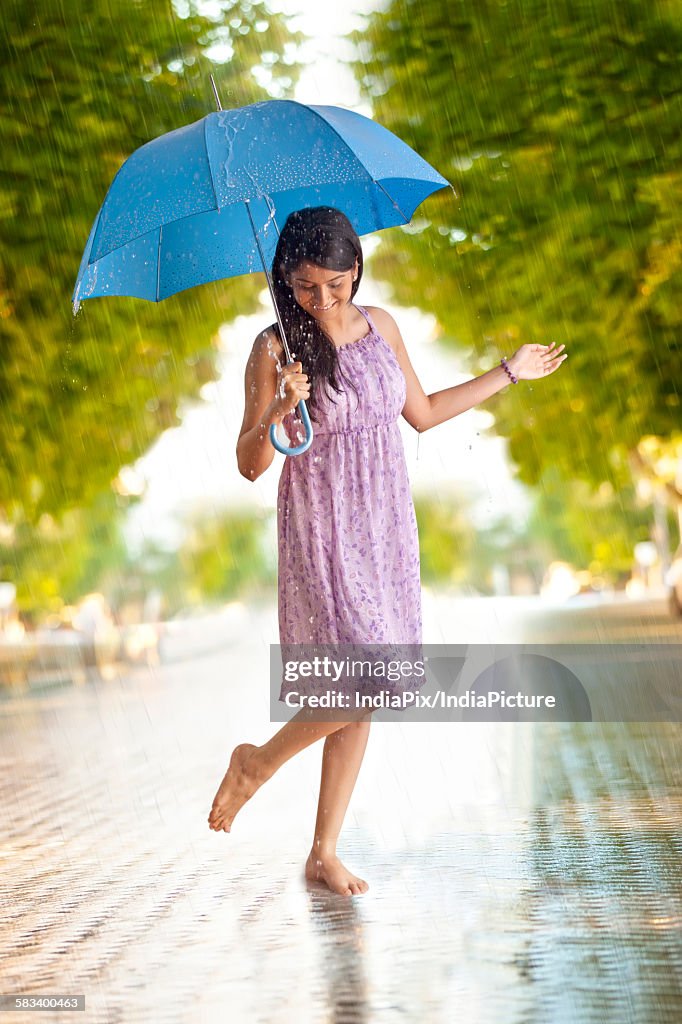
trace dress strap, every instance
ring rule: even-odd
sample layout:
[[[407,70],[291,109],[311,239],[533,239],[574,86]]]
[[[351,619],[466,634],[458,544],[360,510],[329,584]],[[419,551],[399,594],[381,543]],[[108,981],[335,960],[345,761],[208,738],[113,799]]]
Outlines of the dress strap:
[[[370,315],[366,309],[360,305],[356,305],[355,308],[359,310],[365,318],[371,330],[375,333],[377,333],[376,328],[372,319]]]

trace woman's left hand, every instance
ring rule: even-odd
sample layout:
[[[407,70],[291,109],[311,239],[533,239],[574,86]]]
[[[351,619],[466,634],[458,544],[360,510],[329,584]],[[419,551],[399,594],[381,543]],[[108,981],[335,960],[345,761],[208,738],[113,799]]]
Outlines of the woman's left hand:
[[[562,343],[557,349],[554,342],[549,345],[531,344],[522,345],[507,362],[510,370],[519,380],[535,380],[546,376],[557,370],[563,361],[567,358],[567,354],[560,354],[565,347]]]

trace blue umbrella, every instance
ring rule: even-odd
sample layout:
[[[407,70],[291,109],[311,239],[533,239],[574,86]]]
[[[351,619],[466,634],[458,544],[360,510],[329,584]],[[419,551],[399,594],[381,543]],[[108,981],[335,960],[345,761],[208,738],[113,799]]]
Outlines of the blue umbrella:
[[[85,248],[73,294],[74,313],[82,300],[98,296],[133,296],[157,302],[185,289],[220,279],[264,270],[274,303],[269,267],[274,255],[280,224],[294,210],[321,205],[336,207],[346,214],[359,235],[408,222],[423,199],[450,183],[401,140],[379,124],[352,111],[332,106],[310,106],[287,100],[271,100],[232,110],[222,110],[214,85],[218,111],[153,140],[136,150],[119,169],[96,217]],[[307,450],[312,441],[312,429],[304,401],[298,405],[307,439],[292,449],[278,443],[274,424],[269,431],[273,446],[288,456]],[[292,357],[275,302],[276,311],[287,361]]]

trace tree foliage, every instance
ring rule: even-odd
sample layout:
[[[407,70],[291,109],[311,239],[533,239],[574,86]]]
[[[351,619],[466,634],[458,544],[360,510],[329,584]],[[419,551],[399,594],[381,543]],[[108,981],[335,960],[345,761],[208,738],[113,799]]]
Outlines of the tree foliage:
[[[583,478],[595,487],[607,480],[618,489],[631,483],[632,455],[644,437],[671,438],[680,424],[680,382],[682,378],[682,245],[680,238],[682,182],[682,7],[678,2],[587,0],[396,0],[371,17],[361,39],[357,72],[379,120],[402,137],[453,182],[457,197],[446,191],[431,199],[410,228],[386,236],[374,268],[394,284],[397,299],[434,311],[446,332],[471,348],[481,373],[523,342],[565,343],[569,355],[560,372],[544,381],[511,386],[494,406],[498,431],[507,437],[522,480],[536,485],[552,466],[566,479]],[[679,487],[667,488],[671,501],[682,501]]]
[[[213,68],[224,106],[239,106],[267,97],[262,84],[272,80],[283,90],[292,85],[291,36],[259,0],[223,0],[208,7],[197,2],[88,0],[73,8],[59,0],[10,1],[3,5],[0,35],[0,103],[4,150],[0,180],[0,215],[3,241],[0,268],[0,510],[10,522],[38,523],[45,512],[57,517],[73,506],[87,506],[106,488],[119,469],[143,453],[163,429],[178,424],[177,404],[216,376],[214,336],[218,326],[246,309],[263,284],[251,276],[207,286],[174,296],[157,305],[134,299],[92,299],[73,323],[70,300],[89,229],[115,173],[131,152],[151,138],[197,119],[216,109],[207,73]]]
[[[569,501],[561,482],[557,467],[548,467],[535,493],[533,505],[523,533],[527,543],[532,545],[538,566],[547,566],[552,560],[563,560],[580,569],[587,569],[613,586],[631,571],[633,562],[633,543],[651,538],[652,512],[639,501],[632,484],[616,491],[610,482],[604,481],[596,490],[583,480],[574,481]]]
[[[5,528],[0,539],[0,579],[13,581],[17,587],[16,602],[20,611],[43,615],[60,612],[64,605],[74,603],[87,592],[95,589],[107,592],[111,583],[126,564],[127,556],[121,529],[121,498],[110,489],[98,494],[88,508],[70,508],[57,519],[44,511],[36,525],[24,520]]]
[[[267,549],[266,518],[249,510],[201,517],[194,520],[188,537],[178,554],[180,577],[186,581],[187,593],[196,600],[209,601],[227,600],[253,592],[266,585],[272,586],[277,580]]]

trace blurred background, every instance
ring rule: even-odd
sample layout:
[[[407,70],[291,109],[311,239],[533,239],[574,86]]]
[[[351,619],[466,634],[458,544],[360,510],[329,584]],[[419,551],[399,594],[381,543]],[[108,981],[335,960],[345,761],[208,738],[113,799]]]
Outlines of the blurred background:
[[[397,318],[426,391],[480,375],[524,342],[566,343],[569,359],[551,379],[514,387],[421,438],[404,430],[420,530],[424,587],[472,597],[534,596],[551,601],[651,599],[674,621],[682,614],[682,473],[679,208],[682,196],[680,56],[682,8],[678,2],[438,2],[354,3],[332,11],[304,0],[113,3],[91,0],[72,18],[58,0],[4,6],[0,90],[5,156],[0,185],[3,242],[0,267],[0,621],[4,663],[35,661],[36,646],[81,647],[89,662],[158,654],[162,624],[237,603],[272,600],[276,578],[275,491],[282,456],[255,486],[238,477],[234,452],[243,408],[243,370],[253,337],[273,319],[261,275],[220,282],[151,305],[135,299],[92,300],[74,320],[69,301],[89,227],[120,164],[138,145],[213,110],[208,74],[213,70],[225,106],[238,106],[271,96],[351,106],[392,128],[452,181],[456,194],[446,190],[424,203],[410,226],[367,239],[368,269],[360,300],[387,305]]]
[[[282,457],[254,484],[238,475],[235,451],[243,411],[244,369],[254,337],[274,319],[262,275],[246,276],[187,291],[157,304],[119,298],[87,300],[73,319],[70,298],[90,227],[119,166],[142,143],[212,112],[211,72],[226,108],[275,96],[345,106],[375,117],[423,154],[455,187],[429,198],[410,225],[364,239],[367,265],[358,301],[385,306],[395,317],[427,393],[481,375],[524,342],[565,344],[569,358],[551,378],[507,387],[481,406],[421,436],[401,422],[420,530],[425,643],[478,643],[641,644],[641,659],[610,659],[607,684],[639,670],[644,696],[657,696],[659,645],[682,637],[682,323],[682,2],[678,0],[356,0],[334,5],[312,0],[82,0],[4,0],[0,14],[0,221],[0,807],[0,974],[3,992],[86,992],[89,1021],[226,1020],[282,1022],[448,1022],[565,1024],[678,1022],[682,1003],[679,703],[672,687],[657,721],[584,722],[378,723],[342,833],[341,857],[372,886],[359,901],[311,891],[301,877],[315,818],[321,744],[295,758],[243,809],[230,836],[209,832],[205,818],[234,743],[269,737],[269,645],[276,641],[276,491]]]

